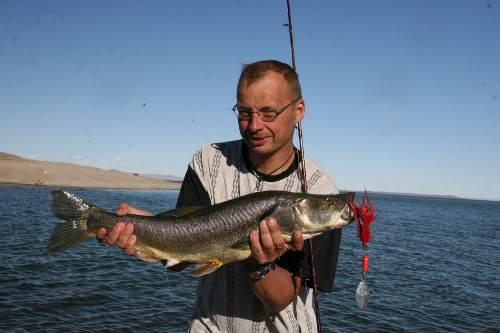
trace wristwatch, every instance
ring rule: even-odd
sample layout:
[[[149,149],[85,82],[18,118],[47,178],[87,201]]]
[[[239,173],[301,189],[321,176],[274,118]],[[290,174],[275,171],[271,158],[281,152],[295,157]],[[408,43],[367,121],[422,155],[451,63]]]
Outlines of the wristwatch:
[[[276,268],[276,264],[273,262],[269,262],[256,266],[253,270],[249,271],[250,278],[254,281],[258,281],[264,278],[268,273]]]

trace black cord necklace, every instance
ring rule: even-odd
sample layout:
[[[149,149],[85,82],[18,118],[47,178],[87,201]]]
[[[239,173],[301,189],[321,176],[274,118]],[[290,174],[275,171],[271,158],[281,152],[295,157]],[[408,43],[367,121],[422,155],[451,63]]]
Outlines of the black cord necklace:
[[[291,159],[295,154],[295,149],[292,149],[292,151],[290,155],[285,162],[271,172],[267,173],[264,173],[257,170],[254,165],[250,162],[251,170],[252,174],[259,179],[263,176],[271,176],[276,172],[284,167]]]

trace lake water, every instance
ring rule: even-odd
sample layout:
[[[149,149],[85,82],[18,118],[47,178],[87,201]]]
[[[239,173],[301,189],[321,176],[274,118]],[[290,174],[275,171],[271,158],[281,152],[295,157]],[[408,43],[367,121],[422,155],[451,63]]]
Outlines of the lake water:
[[[370,197],[375,203],[379,215],[373,224],[373,236],[369,251],[370,261],[369,278],[370,297],[367,311],[358,310],[355,303],[355,291],[360,278],[361,248],[354,223],[344,229],[334,293],[320,295],[322,325],[325,332],[500,332],[500,238],[500,202],[379,195]],[[50,211],[50,189],[39,187],[4,187],[0,191],[0,331],[13,332],[125,331],[140,332],[183,332],[190,317],[196,293],[197,280],[184,273],[166,272],[160,264],[144,262],[124,255],[117,249],[89,241],[62,254],[49,256],[46,252],[47,241],[57,220]],[[121,201],[156,212],[174,208],[177,191],[70,190],[107,210],[113,210]]]

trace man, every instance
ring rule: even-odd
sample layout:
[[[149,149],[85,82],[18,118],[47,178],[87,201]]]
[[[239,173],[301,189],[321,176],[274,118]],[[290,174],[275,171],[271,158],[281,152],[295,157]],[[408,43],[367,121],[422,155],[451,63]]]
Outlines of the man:
[[[293,145],[294,129],[304,116],[305,107],[297,74],[289,65],[268,59],[245,66],[239,79],[237,91],[237,104],[232,108],[237,117],[242,140],[221,143],[204,146],[193,156],[186,173],[176,206],[209,205],[225,201],[253,192],[269,190],[281,190],[299,192],[301,188],[299,169],[300,157]],[[316,332],[316,323],[310,279],[310,269],[308,261],[308,250],[300,233],[295,233],[290,244],[286,244],[280,232],[278,220],[266,219],[248,236],[252,255],[247,261],[225,265],[216,271],[201,278],[195,310],[189,328],[189,332],[265,332],[269,331],[288,332]],[[318,286],[320,290],[331,292],[340,242],[340,229],[316,237],[313,242],[316,260],[315,265],[318,277]],[[103,229],[98,232],[98,238],[110,244],[116,244],[128,254],[134,255],[135,238],[132,225],[117,224],[108,234]],[[329,178],[314,162],[306,159],[306,165],[308,188],[311,193],[336,193],[337,189]],[[146,214],[150,213],[125,205],[120,205],[117,214]]]

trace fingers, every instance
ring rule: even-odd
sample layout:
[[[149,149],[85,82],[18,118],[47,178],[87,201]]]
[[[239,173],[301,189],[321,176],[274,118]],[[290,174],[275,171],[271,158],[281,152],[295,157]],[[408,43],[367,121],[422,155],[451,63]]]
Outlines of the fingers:
[[[152,216],[152,213],[148,211],[136,208],[125,203],[121,203],[117,208],[116,213],[114,213],[118,216],[122,216],[130,214],[137,215],[148,216]]]
[[[260,242],[259,232],[255,230],[252,230],[250,234],[249,239],[249,243],[252,255],[255,259],[257,262],[257,264],[261,264],[265,262],[265,257],[264,257],[262,248]]]
[[[289,248],[295,251],[302,251],[304,245],[304,241],[302,233],[298,231],[296,231],[292,236],[291,242]]]
[[[124,249],[125,253],[131,256],[134,256],[135,254],[135,248],[137,241],[137,239],[135,235],[133,233],[129,238]]]
[[[134,233],[134,225],[129,223],[127,224],[119,222],[110,229],[109,234],[105,228],[99,228],[96,233],[96,237],[98,241],[106,243],[110,245],[115,245],[121,248],[127,255],[135,255],[135,247],[138,239]],[[115,214],[118,216],[122,216],[131,214],[140,215],[151,215],[151,213],[146,211],[135,208],[125,203],[122,203],[118,206]]]
[[[107,235],[104,241],[108,244],[111,245],[115,245],[120,235],[125,227],[125,223],[121,222],[119,222],[111,228],[110,232]]]
[[[152,216],[152,213],[148,211],[140,209],[134,208],[136,207],[128,206],[128,214],[138,215],[147,216]]]
[[[118,216],[123,216],[131,213],[129,211],[132,207],[124,203],[122,203],[117,207],[116,214]]]
[[[96,233],[96,237],[99,242],[103,242],[107,234],[107,230],[106,229],[101,227],[101,228],[98,229]]]
[[[126,247],[129,239],[133,233],[134,229],[134,225],[132,224],[126,224],[123,229],[118,238],[116,242],[117,246],[118,246],[123,249]]]
[[[282,235],[281,230],[277,222],[274,218],[268,218],[267,221],[267,228],[272,242],[267,250],[267,251],[275,253],[278,257],[283,255],[287,251],[288,247],[284,240]]]
[[[274,242],[271,233],[270,226],[275,226],[276,224],[275,220],[267,219],[262,221],[259,225],[260,243],[262,247],[263,252],[268,256],[272,256],[274,254],[275,250]]]
[[[136,235],[133,234],[134,230],[134,224],[127,224],[120,222],[111,228],[110,233],[106,233],[106,229],[100,227],[96,233],[97,240],[105,243],[109,245],[115,245],[121,248],[126,254],[131,255],[135,255],[135,248],[137,241]]]
[[[252,256],[258,264],[274,261],[285,253],[289,249],[283,238],[278,224],[274,218],[268,218],[260,222],[258,230],[254,230],[250,233],[249,240]]]

